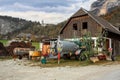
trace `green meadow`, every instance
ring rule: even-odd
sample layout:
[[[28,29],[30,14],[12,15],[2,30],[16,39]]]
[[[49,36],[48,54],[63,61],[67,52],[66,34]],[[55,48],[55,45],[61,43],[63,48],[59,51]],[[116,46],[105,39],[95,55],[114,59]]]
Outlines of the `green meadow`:
[[[7,45],[8,41],[9,40],[0,40],[0,42],[1,42],[5,45],[3,46]]]

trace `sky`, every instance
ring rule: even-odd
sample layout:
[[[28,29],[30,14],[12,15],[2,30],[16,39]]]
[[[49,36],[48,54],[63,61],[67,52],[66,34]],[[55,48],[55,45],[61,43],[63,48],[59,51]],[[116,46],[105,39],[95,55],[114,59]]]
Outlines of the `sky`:
[[[42,20],[46,23],[50,23],[55,24],[59,23],[65,20],[66,20],[78,10],[82,7],[87,10],[90,10],[90,7],[93,2],[97,0],[0,0],[0,15],[10,16],[24,19],[33,21],[37,21],[41,22]]]

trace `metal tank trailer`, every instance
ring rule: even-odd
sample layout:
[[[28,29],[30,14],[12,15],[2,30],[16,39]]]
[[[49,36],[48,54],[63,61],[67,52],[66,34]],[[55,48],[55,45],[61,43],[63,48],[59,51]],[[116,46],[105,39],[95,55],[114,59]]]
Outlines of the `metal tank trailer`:
[[[79,59],[81,51],[83,50],[81,49],[80,49],[79,45],[72,41],[62,40],[58,39],[55,41],[50,41],[50,52],[54,54],[57,54],[59,51],[61,53],[61,57],[63,57],[65,59],[69,58],[69,59],[74,56],[75,56],[76,59]]]
[[[18,56],[19,59],[23,59],[21,58],[25,56],[29,59],[29,51],[33,51],[35,49],[33,48],[14,48],[13,52],[14,54],[14,56]]]

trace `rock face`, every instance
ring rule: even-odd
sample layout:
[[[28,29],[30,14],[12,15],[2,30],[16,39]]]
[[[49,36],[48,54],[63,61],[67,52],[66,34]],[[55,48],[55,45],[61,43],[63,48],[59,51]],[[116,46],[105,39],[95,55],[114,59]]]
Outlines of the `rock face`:
[[[29,26],[33,23],[31,21],[23,20],[24,19],[15,18],[7,16],[0,16],[0,34],[4,35],[15,31],[23,29],[27,27],[31,27]]]
[[[17,30],[21,29],[21,28],[25,26],[23,24],[25,23],[22,24],[18,24],[20,23],[12,21],[1,19],[0,20],[0,34],[6,34],[14,31]]]
[[[94,14],[99,15],[103,15],[111,11],[111,9],[117,6],[120,6],[120,0],[98,0],[94,2],[91,6],[91,10]]]

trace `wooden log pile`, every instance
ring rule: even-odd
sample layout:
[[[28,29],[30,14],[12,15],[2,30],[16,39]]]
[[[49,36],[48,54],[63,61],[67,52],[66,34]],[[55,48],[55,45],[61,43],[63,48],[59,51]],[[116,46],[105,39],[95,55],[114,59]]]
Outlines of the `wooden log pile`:
[[[23,41],[21,42],[11,42],[9,46],[6,47],[6,48],[9,53],[9,55],[11,55],[12,57],[13,53],[14,48],[35,48],[34,45],[33,47],[31,42],[27,42],[27,43]]]
[[[3,43],[0,42],[0,56],[7,56],[9,54],[5,47],[4,47]]]

